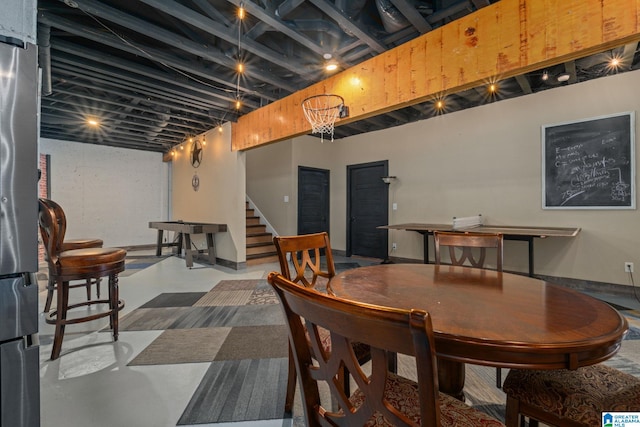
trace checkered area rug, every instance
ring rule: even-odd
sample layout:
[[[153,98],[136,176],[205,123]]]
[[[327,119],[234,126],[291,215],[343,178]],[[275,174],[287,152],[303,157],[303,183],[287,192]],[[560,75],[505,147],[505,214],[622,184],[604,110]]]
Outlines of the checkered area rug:
[[[284,399],[286,392],[288,361],[287,331],[277,298],[265,280],[231,280],[220,282],[208,292],[172,293],[161,294],[122,318],[120,324],[120,331],[163,330],[161,334],[128,364],[131,365],[155,365],[185,363],[209,363],[209,367],[179,421],[179,425],[192,424],[230,422],[284,418]]]

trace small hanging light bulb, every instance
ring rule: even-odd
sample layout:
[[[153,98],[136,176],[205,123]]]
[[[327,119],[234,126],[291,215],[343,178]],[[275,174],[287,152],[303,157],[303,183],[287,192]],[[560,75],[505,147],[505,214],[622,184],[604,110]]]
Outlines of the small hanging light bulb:
[[[241,4],[238,9],[238,17],[241,21],[242,20],[245,18],[245,10],[242,4]]]
[[[237,71],[240,75],[241,74],[244,72],[244,64],[242,62],[238,62],[237,65]]]
[[[239,99],[237,99],[235,104],[235,108],[239,110],[241,106],[241,103]]]

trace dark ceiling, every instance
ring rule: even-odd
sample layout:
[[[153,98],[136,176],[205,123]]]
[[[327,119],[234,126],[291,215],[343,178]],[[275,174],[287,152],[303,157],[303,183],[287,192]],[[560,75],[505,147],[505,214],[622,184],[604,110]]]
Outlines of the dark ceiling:
[[[498,0],[491,0],[75,0],[38,0],[38,40],[43,78],[41,137],[150,151],[165,152],[191,135],[198,134],[320,81],[328,76],[323,68],[328,53],[342,71]],[[635,43],[614,50],[502,81],[499,92],[489,96],[485,88],[476,88],[446,97],[446,111],[450,112],[632,69],[640,67],[640,56]],[[335,138],[396,126],[441,114],[428,102],[335,128]],[[609,61],[614,54],[622,59],[620,67],[610,70]],[[241,4],[248,13],[242,22],[236,16]],[[88,118],[96,118],[101,124],[95,128],[87,125]],[[236,67],[239,60],[246,65],[240,78]],[[560,83],[557,77],[565,72],[569,79]],[[542,79],[544,70],[548,73],[549,79]],[[238,98],[242,105],[235,109]]]

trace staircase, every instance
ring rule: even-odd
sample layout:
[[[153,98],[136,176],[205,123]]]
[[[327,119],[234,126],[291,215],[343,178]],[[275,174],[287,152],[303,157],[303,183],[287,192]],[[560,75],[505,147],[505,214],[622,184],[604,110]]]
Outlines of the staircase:
[[[278,258],[277,253],[272,241],[273,235],[266,231],[266,225],[260,223],[260,217],[255,215],[254,209],[249,208],[248,202],[246,205],[246,265],[248,266],[272,262],[278,262]]]

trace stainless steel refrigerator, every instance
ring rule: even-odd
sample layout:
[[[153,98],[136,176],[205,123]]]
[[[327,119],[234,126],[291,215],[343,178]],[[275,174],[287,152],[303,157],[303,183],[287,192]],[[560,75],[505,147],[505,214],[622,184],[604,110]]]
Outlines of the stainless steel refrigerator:
[[[36,45],[0,41],[0,427],[38,426],[40,421],[39,376],[39,348],[37,344],[38,320],[38,288],[35,276],[38,266],[38,225],[38,154],[37,139],[38,83],[37,50]]]

